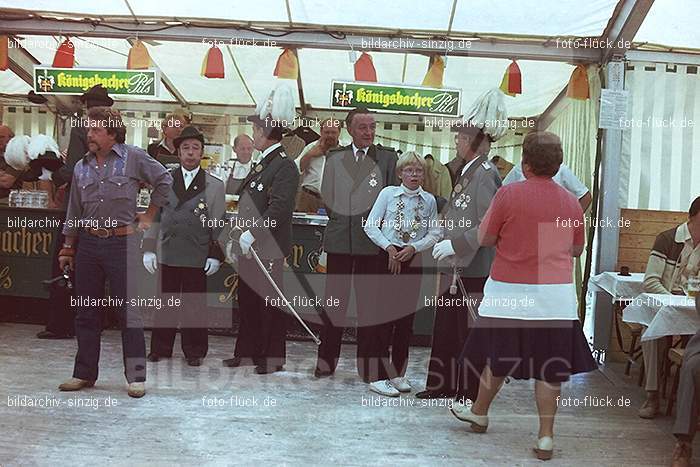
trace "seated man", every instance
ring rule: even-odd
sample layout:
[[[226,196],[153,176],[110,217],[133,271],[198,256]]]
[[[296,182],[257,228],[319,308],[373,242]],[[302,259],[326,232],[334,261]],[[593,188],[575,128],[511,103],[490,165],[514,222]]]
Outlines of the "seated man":
[[[643,291],[649,293],[687,295],[688,277],[697,276],[700,269],[700,196],[692,202],[689,211],[689,218],[688,222],[663,232],[657,236],[648,261],[643,284]],[[653,418],[657,415],[659,406],[658,393],[658,378],[661,364],[667,353],[666,339],[657,339],[641,343],[645,367],[647,399],[639,411],[640,418]]]
[[[673,429],[673,433],[676,437],[677,441],[673,456],[673,467],[688,467],[692,458],[692,444],[698,423],[698,401],[700,401],[700,331],[699,329],[687,345],[682,362],[680,379],[677,396],[676,420]],[[696,310],[700,315],[700,296],[696,296]]]

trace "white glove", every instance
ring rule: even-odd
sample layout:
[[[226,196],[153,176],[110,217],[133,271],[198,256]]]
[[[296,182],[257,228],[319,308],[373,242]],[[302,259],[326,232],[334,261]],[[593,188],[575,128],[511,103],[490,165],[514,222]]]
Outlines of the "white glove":
[[[146,269],[150,274],[154,274],[157,269],[157,257],[155,253],[146,251],[143,255],[143,264]]]
[[[207,258],[206,261],[204,268],[205,273],[206,277],[214,274],[219,270],[221,263],[220,261],[214,258]]]
[[[447,258],[456,254],[452,244],[452,240],[443,240],[434,245],[432,253],[434,259],[439,261]]]
[[[255,239],[250,230],[246,230],[239,238],[239,243],[242,252],[246,257],[250,257],[250,250],[251,246],[255,240]]]

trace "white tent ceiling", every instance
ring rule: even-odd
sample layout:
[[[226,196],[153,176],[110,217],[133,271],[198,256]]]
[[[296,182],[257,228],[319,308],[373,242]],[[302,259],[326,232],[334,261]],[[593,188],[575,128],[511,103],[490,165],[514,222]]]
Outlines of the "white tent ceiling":
[[[167,21],[203,21],[210,23],[223,21],[250,22],[247,27],[279,34],[282,28],[312,28],[332,31],[340,28],[350,34],[354,29],[391,31],[395,34],[411,34],[429,31],[452,36],[472,34],[482,38],[492,34],[502,38],[585,36],[598,37],[604,32],[617,5],[617,0],[538,0],[515,2],[511,0],[410,0],[379,2],[375,0],[358,0],[351,3],[337,0],[268,0],[225,2],[158,1],[106,0],[95,2],[65,0],[60,3],[46,0],[0,0],[0,7],[31,12],[41,17],[84,19],[105,23],[119,19],[119,29],[130,28],[125,19],[136,18],[143,24]],[[188,104],[217,104],[250,107],[274,85],[273,69],[281,51],[279,47],[255,47],[234,45],[222,47],[226,71],[226,79],[208,79],[200,76],[200,66],[209,46],[203,43],[160,40],[146,42],[151,57]],[[656,0],[634,41],[700,49],[700,35],[691,23],[697,18],[698,0]],[[570,63],[519,60],[523,81],[523,93],[507,100],[510,117],[538,116],[566,85],[573,67]],[[330,99],[330,83],[332,79],[354,80],[353,67],[348,51],[308,47],[298,49],[302,88],[306,104],[318,109],[328,108]],[[498,86],[509,61],[505,59],[451,56],[448,51],[443,87],[462,89],[464,108],[486,89]],[[130,45],[123,35],[119,38],[74,37],[77,67],[124,68]],[[427,69],[428,57],[419,53],[373,52],[371,54],[380,82],[419,85]],[[30,54],[42,64],[51,64],[61,33],[59,22],[53,36],[16,35]],[[21,95],[29,91],[29,86],[10,71],[0,72],[0,94]],[[161,82],[158,101],[171,103],[177,101]]]

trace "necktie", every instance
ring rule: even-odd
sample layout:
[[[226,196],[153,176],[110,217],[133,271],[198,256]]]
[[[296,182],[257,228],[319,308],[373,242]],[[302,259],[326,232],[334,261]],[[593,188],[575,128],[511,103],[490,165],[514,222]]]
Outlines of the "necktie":
[[[185,175],[184,179],[185,187],[186,191],[189,187],[191,182],[192,177],[192,173],[190,172],[186,172]]]
[[[355,159],[356,163],[359,163],[363,161],[365,153],[363,149],[358,149],[356,153],[355,154]]]

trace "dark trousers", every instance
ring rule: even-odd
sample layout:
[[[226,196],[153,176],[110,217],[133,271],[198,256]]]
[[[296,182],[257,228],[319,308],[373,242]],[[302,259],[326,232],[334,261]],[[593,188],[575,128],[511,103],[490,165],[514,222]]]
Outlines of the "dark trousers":
[[[238,310],[240,318],[239,329],[234,352],[234,356],[246,359],[252,359],[255,363],[270,366],[283,366],[286,362],[286,340],[287,318],[283,302],[266,278],[254,259],[239,257],[238,269],[239,277],[237,297],[238,297]],[[269,260],[261,260],[279,287],[283,290],[283,259]]]
[[[50,304],[47,314],[47,319],[46,330],[58,335],[70,335],[74,334],[74,326],[75,311],[69,302],[73,291],[65,287],[52,286],[50,292]],[[57,239],[53,259],[52,273],[51,277],[56,277],[64,273],[58,265],[58,254],[66,238],[60,233]]]
[[[684,358],[682,363],[677,396],[676,407],[676,419],[673,428],[673,432],[676,437],[682,441],[692,442],[695,435],[698,423],[700,396],[700,354],[694,354],[688,358]]]
[[[179,323],[181,338],[181,347],[186,358],[204,358],[208,350],[208,326],[206,314],[206,277],[203,268],[179,267],[160,264],[162,301],[165,306],[170,298],[177,298],[181,300],[179,307],[167,307],[163,310],[157,311],[154,319],[151,342],[151,351],[161,356],[171,356],[173,349],[176,332],[176,328]]]
[[[322,342],[318,349],[317,370],[334,372],[337,366],[340,352],[343,328],[349,325],[346,318],[351,288],[354,288],[357,307],[357,365],[358,373],[366,383],[387,375],[371,375],[370,362],[373,353],[371,340],[373,332],[371,326],[379,323],[373,312],[377,307],[377,275],[378,255],[350,255],[327,253],[326,304],[337,299],[338,306],[331,309],[325,308],[320,338]],[[381,372],[381,364],[376,372]]]
[[[381,292],[379,296],[379,306],[377,313],[383,315],[385,322],[372,327],[373,354],[378,360],[381,366],[388,369],[381,375],[388,379],[399,376],[404,376],[408,362],[409,348],[415,314],[420,305],[418,301],[422,276],[421,256],[415,254],[411,261],[402,263],[400,274],[394,275],[388,270],[388,253],[384,251],[380,253],[379,270],[382,276],[377,279],[381,284]],[[396,246],[397,250],[401,252],[401,248]]]
[[[79,302],[76,308],[75,330],[78,346],[73,376],[85,380],[96,380],[98,376],[98,368],[103,315],[107,307],[100,304],[93,306],[92,301],[105,299],[105,281],[109,282],[110,297],[118,314],[122,338],[123,358],[127,382],[143,382],[146,378],[145,344],[142,318],[138,307],[129,305],[128,300],[136,295],[136,272],[140,261],[139,242],[137,235],[132,235],[102,239],[81,231],[75,261],[75,297]]]
[[[427,390],[441,392],[449,396],[464,397],[475,400],[478,392],[479,376],[477,371],[462,371],[459,359],[469,332],[470,324],[473,320],[466,306],[436,306],[431,354],[426,385]],[[460,277],[467,293],[472,295],[472,300],[480,299],[483,295],[483,289],[487,278],[474,278]],[[459,285],[456,295],[450,295],[448,288],[451,283],[452,274],[440,274],[440,290],[446,290],[440,297],[449,300],[461,300],[463,296]]]

